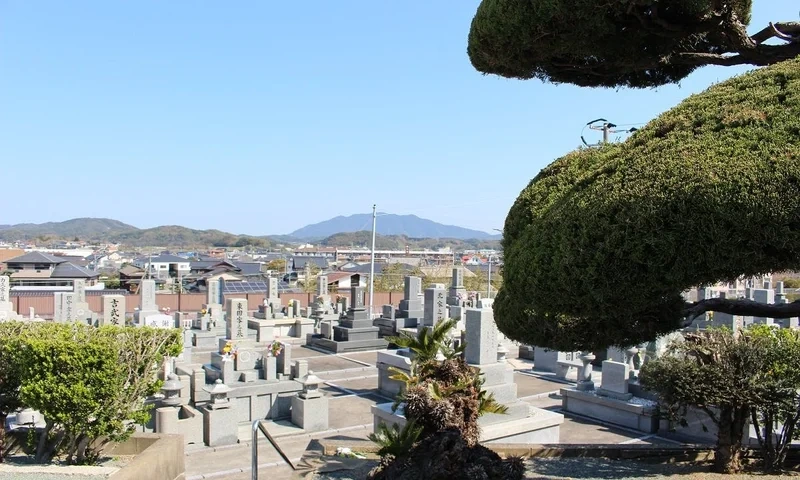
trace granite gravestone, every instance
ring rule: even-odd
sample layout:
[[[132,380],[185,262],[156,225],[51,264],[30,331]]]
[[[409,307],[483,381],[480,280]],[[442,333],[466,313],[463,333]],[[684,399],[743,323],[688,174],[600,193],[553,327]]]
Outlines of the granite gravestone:
[[[101,318],[101,325],[125,325],[126,299],[124,295],[103,295],[103,315]]]
[[[438,323],[447,319],[447,310],[445,294],[445,290],[438,285],[437,285],[425,290],[424,312],[423,323],[424,326],[434,327]]]

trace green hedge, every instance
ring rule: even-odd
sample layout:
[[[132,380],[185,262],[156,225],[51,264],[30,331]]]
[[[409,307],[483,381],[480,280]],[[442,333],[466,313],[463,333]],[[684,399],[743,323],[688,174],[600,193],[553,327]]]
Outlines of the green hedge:
[[[495,302],[496,319],[502,332],[514,339],[541,346],[564,349],[583,349],[640,343],[677,328],[681,319],[682,291],[694,286],[769,272],[797,269],[800,264],[800,60],[796,59],[742,75],[692,96],[654,120],[624,143],[572,152],[543,169],[521,193],[506,218],[503,245],[505,259],[504,285]]]
[[[46,462],[56,455],[63,455],[69,463],[90,463],[98,457],[106,441],[125,439],[136,425],[147,421],[148,413],[144,406],[144,398],[157,392],[160,385],[156,373],[164,356],[176,356],[182,349],[179,330],[108,326],[97,328],[77,324],[6,322],[0,324],[0,404],[0,412],[7,412],[22,405],[42,412],[48,425],[37,443],[36,454],[37,461]]]

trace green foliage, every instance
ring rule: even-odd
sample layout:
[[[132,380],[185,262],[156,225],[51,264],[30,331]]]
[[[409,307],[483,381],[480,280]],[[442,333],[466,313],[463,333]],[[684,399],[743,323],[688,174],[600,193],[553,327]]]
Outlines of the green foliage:
[[[791,288],[793,289],[800,288],[800,278],[787,278],[783,280],[785,289],[786,288]]]
[[[368,436],[369,440],[377,444],[380,448],[377,453],[380,457],[399,457],[407,454],[419,439],[422,433],[422,429],[418,426],[414,420],[409,420],[401,430],[397,424],[388,427],[384,424],[380,424],[377,431]]]
[[[48,462],[55,454],[64,454],[68,463],[90,463],[96,460],[107,442],[126,439],[132,432],[135,425],[146,422],[149,415],[143,404],[146,397],[157,392],[160,384],[155,375],[163,356],[176,356],[182,348],[178,330],[106,326],[99,328],[76,324],[36,323],[9,322],[0,326],[0,337],[4,337],[1,355],[5,356],[0,363],[0,378],[11,378],[19,386],[16,404],[39,410],[48,422],[38,441],[36,457],[39,462]]]
[[[594,0],[482,0],[470,27],[467,51],[472,64],[479,72],[511,78],[527,79],[536,78],[543,81],[593,87],[629,87],[644,88],[679,82],[699,66],[710,64],[729,65],[743,64],[766,65],[794,57],[800,50],[797,45],[759,46],[747,36],[746,28],[750,20],[752,0],[647,0],[598,2]],[[738,54],[733,58],[724,54]]]
[[[793,60],[745,74],[717,85],[688,99],[654,120],[623,143],[572,152],[543,169],[521,193],[507,216],[504,232],[504,284],[493,306],[498,327],[509,337],[524,343],[562,350],[597,350],[612,345],[635,345],[680,327],[684,305],[681,292],[691,287],[771,272],[793,270],[800,264],[800,60]]]
[[[800,419],[800,399],[797,394],[800,387],[800,333],[793,330],[758,326],[736,333],[726,329],[711,330],[687,335],[685,341],[672,344],[665,356],[644,364],[640,373],[642,385],[658,393],[662,411],[674,419],[683,418],[689,406],[706,412],[718,429],[717,467],[720,471],[731,472],[741,469],[741,439],[745,431],[747,418],[753,420],[764,450],[767,469],[778,469],[785,460],[788,444],[795,435],[795,427]],[[761,435],[761,427],[765,430],[766,435]]]
[[[266,267],[269,270],[281,272],[281,273],[285,271],[286,267],[286,263],[287,263],[285,259],[276,259],[269,262]]]
[[[380,274],[376,274],[374,284],[375,291],[380,292],[400,292],[404,291],[404,278],[406,273],[403,267],[400,263],[393,263],[387,265],[381,269]]]
[[[387,341],[396,345],[401,348],[409,348],[414,354],[414,360],[419,364],[426,364],[434,360],[437,360],[440,353],[444,359],[453,359],[461,356],[465,346],[453,347],[453,342],[450,336],[452,329],[456,327],[457,321],[452,319],[437,323],[433,328],[425,326],[418,330],[416,337],[406,332],[401,332],[400,336],[387,337]]]

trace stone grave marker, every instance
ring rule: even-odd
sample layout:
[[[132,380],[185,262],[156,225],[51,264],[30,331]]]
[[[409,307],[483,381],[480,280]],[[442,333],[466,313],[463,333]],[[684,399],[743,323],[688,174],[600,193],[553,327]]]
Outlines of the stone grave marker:
[[[227,326],[226,337],[231,340],[241,340],[247,338],[247,312],[248,304],[246,299],[234,298],[229,298],[226,303],[227,319]]]
[[[493,311],[486,309],[468,309],[466,312],[466,338],[465,359],[467,363],[474,365],[483,365],[497,362],[498,342],[499,338],[497,329],[493,319]]]
[[[425,293],[423,325],[426,326],[432,327],[447,319],[445,291],[440,285],[435,285],[437,286],[426,289]]]
[[[101,325],[124,325],[125,323],[126,299],[124,295],[103,295],[103,313]]]

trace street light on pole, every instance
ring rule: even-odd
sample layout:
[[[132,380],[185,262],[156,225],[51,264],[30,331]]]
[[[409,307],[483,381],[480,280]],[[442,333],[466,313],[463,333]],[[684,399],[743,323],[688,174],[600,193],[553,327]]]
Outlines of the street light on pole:
[[[371,255],[370,266],[370,270],[369,301],[369,306],[370,318],[372,318],[373,310],[374,286],[374,278],[375,256],[376,228],[376,219],[377,215],[376,210],[376,205],[373,203],[372,228]]]

